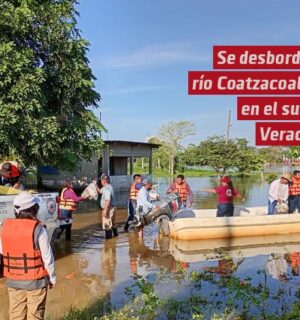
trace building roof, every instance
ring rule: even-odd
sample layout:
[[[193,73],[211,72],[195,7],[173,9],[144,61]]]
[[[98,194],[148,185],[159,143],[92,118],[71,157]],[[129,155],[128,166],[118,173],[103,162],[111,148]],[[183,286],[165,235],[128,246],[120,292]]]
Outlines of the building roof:
[[[120,144],[133,146],[137,146],[141,145],[144,146],[148,146],[152,148],[156,148],[160,147],[160,144],[149,143],[143,142],[130,141],[114,140],[104,140],[105,144],[110,145]]]

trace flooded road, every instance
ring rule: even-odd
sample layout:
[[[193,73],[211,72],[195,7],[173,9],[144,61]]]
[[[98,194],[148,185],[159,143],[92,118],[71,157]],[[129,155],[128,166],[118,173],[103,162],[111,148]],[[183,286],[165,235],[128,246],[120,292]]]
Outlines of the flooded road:
[[[46,316],[57,319],[71,308],[82,308],[103,297],[107,302],[111,301],[119,305],[123,305],[123,291],[126,285],[133,282],[131,275],[138,270],[139,273],[143,268],[147,269],[156,259],[144,242],[140,242],[134,233],[124,233],[121,225],[127,216],[127,212],[119,209],[117,221],[120,225],[119,230],[119,236],[109,240],[105,240],[104,233],[99,226],[99,218],[97,213],[80,214],[74,214],[75,222],[73,226],[72,242],[67,242],[62,238],[59,243],[55,244],[54,248],[56,263],[57,283],[54,289],[49,291],[47,303]],[[0,319],[8,319],[8,297],[4,279],[0,279]],[[150,227],[145,234],[149,247],[153,246],[151,242],[156,237],[157,233],[156,227]],[[168,268],[169,260],[162,259],[161,265]],[[176,261],[173,257],[171,261]],[[153,252],[158,253],[154,249]]]
[[[274,297],[279,296],[277,300],[270,297],[267,301],[266,310],[289,310],[290,305],[297,300],[296,296],[300,286],[299,268],[300,264],[300,235],[243,238],[230,240],[180,241],[158,236],[158,230],[155,224],[148,226],[145,230],[144,240],[139,240],[133,232],[124,233],[122,225],[128,215],[126,211],[119,210],[117,217],[119,228],[119,236],[109,240],[105,240],[104,233],[99,226],[99,217],[97,212],[89,213],[75,214],[75,221],[73,225],[73,242],[67,242],[63,239],[55,245],[57,284],[55,288],[49,292],[46,311],[46,316],[57,320],[71,308],[83,308],[102,298],[106,303],[118,308],[122,307],[127,300],[124,289],[134,283],[133,275],[137,273],[146,277],[155,277],[159,274],[172,275],[181,270],[196,270],[202,272],[208,270],[219,275],[225,275],[232,274],[242,279],[247,279],[254,285],[260,284],[268,288]],[[180,284],[173,280],[167,284],[163,283],[156,286],[161,297],[173,296],[180,297],[190,294],[189,283]],[[4,280],[0,281],[0,319],[8,319],[8,298]],[[263,202],[261,190],[266,190],[268,186],[257,181],[252,184],[258,183],[259,187],[248,191],[248,201],[255,199]],[[211,296],[214,300],[216,295],[214,286],[208,285],[201,288],[201,293],[205,296]],[[203,207],[209,207],[209,201],[213,202],[214,198],[206,198],[207,203],[196,194],[196,203],[201,201]],[[203,186],[209,184],[209,179],[203,181]],[[160,193],[165,187],[160,185]]]
[[[155,276],[160,273],[173,274],[177,272],[178,268],[198,271],[211,270],[219,274],[234,274],[242,278],[251,277],[254,283],[264,283],[275,293],[285,291],[284,302],[287,306],[295,301],[295,293],[300,287],[299,267],[300,263],[300,235],[293,235],[257,238],[243,238],[230,241],[226,240],[194,241],[176,241],[168,238],[158,237],[157,227],[153,225],[146,228],[144,241],[138,239],[134,233],[123,233],[121,225],[119,229],[120,233],[118,237],[106,241],[103,234],[98,225],[98,217],[96,213],[75,215],[73,241],[69,243],[62,240],[55,245],[57,284],[55,288],[49,292],[46,315],[54,319],[58,319],[71,308],[83,308],[102,298],[117,308],[121,307],[127,300],[123,290],[133,283],[133,275],[137,273],[144,276]],[[189,293],[188,284],[181,286],[175,282],[168,285],[163,284],[157,288],[162,296],[174,295],[183,296]],[[8,319],[8,299],[3,279],[0,283],[0,319]],[[203,295],[211,295],[213,290],[211,286],[207,286]],[[119,211],[119,223],[125,218],[126,212]],[[268,308],[278,308],[271,300]]]

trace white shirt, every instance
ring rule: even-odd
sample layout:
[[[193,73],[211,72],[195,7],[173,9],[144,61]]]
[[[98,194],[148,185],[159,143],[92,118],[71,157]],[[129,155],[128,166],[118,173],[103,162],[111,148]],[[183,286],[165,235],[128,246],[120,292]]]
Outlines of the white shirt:
[[[143,186],[139,191],[137,195],[137,208],[140,206],[144,207],[143,208],[143,214],[145,214],[149,212],[154,206],[154,204],[150,202],[150,198],[149,191]]]
[[[270,256],[268,261],[266,265],[266,268],[269,274],[275,279],[279,279],[281,275],[285,275],[287,271],[287,265],[288,267],[286,260],[281,256],[276,256],[274,257]]]
[[[40,232],[38,236],[38,241],[42,257],[43,263],[44,261],[44,266],[48,273],[50,282],[54,285],[56,282],[56,276],[55,271],[54,258],[50,244],[47,232],[45,228],[43,227]],[[3,254],[2,250],[2,246],[1,237],[0,239],[0,254]]]
[[[279,199],[279,198],[284,201],[287,201],[288,197],[288,184],[284,184],[280,183],[280,179],[277,179],[272,182],[269,189],[269,198],[270,202],[273,202]]]

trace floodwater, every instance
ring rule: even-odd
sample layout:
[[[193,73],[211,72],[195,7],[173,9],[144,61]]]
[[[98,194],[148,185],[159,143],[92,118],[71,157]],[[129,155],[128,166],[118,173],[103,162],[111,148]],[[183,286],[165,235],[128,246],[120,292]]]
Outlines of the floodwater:
[[[250,177],[242,178],[239,177],[233,178],[234,187],[238,189],[240,193],[244,196],[246,200],[244,204],[247,206],[266,206],[268,201],[267,197],[269,185],[266,181],[262,181],[260,178],[253,176]],[[194,197],[193,208],[216,208],[216,195],[205,192],[199,191],[203,188],[210,188],[216,186],[217,182],[217,177],[203,177],[199,178],[195,177],[190,177],[192,178],[187,178],[187,181],[193,191]],[[169,178],[155,178],[154,183],[160,194],[163,195],[165,194],[169,184]],[[236,199],[235,204],[241,204],[240,200]]]
[[[71,308],[83,308],[102,298],[117,308],[121,307],[127,300],[123,290],[134,282],[133,275],[137,273],[144,276],[154,276],[162,272],[171,275],[176,273],[179,263],[181,268],[200,271],[209,269],[214,271],[218,274],[233,274],[243,279],[251,276],[253,284],[264,283],[275,295],[279,292],[283,292],[284,300],[280,303],[270,298],[267,302],[266,308],[273,311],[282,308],[288,309],[291,304],[296,301],[295,294],[300,287],[299,267],[300,263],[300,235],[287,235],[283,236],[246,238],[231,240],[226,256],[215,249],[228,247],[229,243],[225,240],[219,240],[195,242],[176,241],[168,238],[158,236],[157,226],[153,224],[145,229],[144,240],[139,240],[133,232],[124,233],[122,226],[127,214],[125,210],[118,210],[119,236],[109,240],[105,240],[103,231],[99,228],[99,218],[97,213],[88,213],[76,214],[73,229],[73,238],[72,242],[61,241],[55,244],[57,279],[57,286],[49,292],[46,315],[54,319],[58,319]],[[246,204],[255,206],[266,205],[268,184],[252,179],[236,180],[236,185],[247,198]],[[206,208],[215,208],[215,195],[210,195],[197,191],[201,188],[214,186],[215,180],[208,178],[192,178],[188,180],[195,193],[195,207]],[[169,285],[158,286],[160,295],[182,297],[189,293],[188,285],[180,286],[174,282]],[[8,296],[3,278],[0,282],[0,319],[8,319]],[[164,194],[167,187],[167,180],[158,178],[155,182],[160,193]],[[204,295],[212,295],[214,288],[210,285],[201,289]]]

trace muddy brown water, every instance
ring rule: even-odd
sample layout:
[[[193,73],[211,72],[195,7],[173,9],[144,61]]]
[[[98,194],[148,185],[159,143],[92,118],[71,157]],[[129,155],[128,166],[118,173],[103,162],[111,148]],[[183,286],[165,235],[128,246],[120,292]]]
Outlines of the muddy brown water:
[[[225,247],[229,245],[226,240],[211,240],[199,242],[180,241],[158,236],[158,230],[156,225],[146,226],[144,240],[138,239],[134,232],[123,233],[123,222],[127,215],[126,211],[118,210],[119,236],[109,240],[104,240],[104,233],[99,226],[99,218],[98,213],[76,214],[73,229],[73,237],[72,242],[66,242],[62,239],[56,244],[54,249],[56,258],[57,284],[54,289],[50,290],[47,302],[46,313],[46,318],[58,319],[71,308],[83,308],[102,298],[108,303],[112,303],[117,308],[122,306],[125,301],[124,288],[134,283],[132,276],[136,273],[145,276],[154,276],[163,271],[173,275],[179,267],[194,270],[204,270],[210,267],[220,274],[233,273],[242,278],[249,276],[253,278],[256,283],[263,281],[275,292],[280,289],[286,291],[285,304],[294,302],[293,294],[300,286],[300,276],[294,274],[286,256],[290,252],[300,252],[300,235],[279,236],[260,238],[249,238],[237,239],[231,242],[233,258],[220,258],[213,249],[217,247]],[[185,296],[187,289],[175,283],[170,283],[157,288],[161,295]],[[8,298],[4,280],[0,281],[0,319],[8,319]],[[285,269],[279,268],[286,276],[285,281],[281,281],[277,266],[280,258],[286,264]],[[204,294],[210,294],[210,287],[206,287]],[[257,272],[264,269],[263,273]],[[246,249],[241,250],[239,246]]]
[[[135,273],[146,276],[156,276],[161,270],[171,274],[177,271],[179,261],[184,263],[180,266],[189,269],[204,270],[209,267],[220,273],[232,272],[237,276],[243,278],[249,276],[253,278],[255,283],[267,283],[271,290],[275,292],[280,289],[286,292],[285,303],[290,304],[294,302],[294,294],[300,287],[299,265],[295,269],[288,257],[289,253],[298,253],[300,258],[300,235],[273,237],[267,237],[263,239],[249,239],[237,240],[230,245],[238,248],[229,260],[229,264],[224,262],[224,258],[216,257],[216,253],[210,254],[215,247],[228,247],[226,242],[209,241],[200,243],[173,241],[167,238],[158,237],[158,230],[156,225],[147,226],[143,240],[138,239],[134,232],[124,233],[123,226],[128,213],[124,210],[118,210],[117,219],[119,227],[119,236],[109,240],[105,240],[104,233],[99,226],[99,217],[98,212],[75,214],[73,228],[73,238],[71,242],[67,242],[63,239],[56,243],[54,249],[56,260],[57,284],[54,289],[50,290],[47,302],[46,316],[57,320],[71,308],[83,308],[102,298],[119,308],[125,303],[124,288],[133,283],[133,277]],[[246,189],[244,183],[237,181],[241,188],[245,190],[248,205],[263,205],[266,200],[268,185],[259,181],[248,180]],[[0,320],[8,319],[8,299],[5,281],[0,279]],[[195,206],[205,208],[215,207],[215,197],[195,191]],[[185,295],[185,289],[174,283],[160,287],[159,291],[162,296],[173,295]],[[190,183],[193,188],[212,186],[215,182],[208,178],[198,179],[190,179]],[[160,193],[164,193],[167,184],[162,178],[159,182]],[[203,294],[209,294],[209,286]],[[238,246],[243,246],[247,248],[240,250]],[[270,308],[277,308],[270,302]],[[281,275],[285,276],[284,282]]]
[[[90,305],[94,301],[102,297],[107,300],[111,299],[111,293],[114,287],[119,284],[125,284],[114,292],[118,297],[116,301],[122,304],[121,296],[126,282],[132,282],[131,277],[134,273],[143,267],[144,259],[149,266],[156,259],[144,242],[139,240],[137,236],[133,232],[127,233],[123,233],[123,228],[124,222],[127,217],[127,211],[123,210],[118,210],[117,221],[119,228],[119,236],[109,240],[105,240],[104,234],[99,225],[99,216],[97,212],[84,214],[75,214],[73,227],[72,242],[66,242],[63,238],[54,247],[56,262],[57,283],[54,289],[49,291],[46,310],[46,317],[58,319],[71,308],[83,308]],[[4,279],[0,279],[0,319],[8,319],[8,297]],[[163,258],[158,264],[168,268],[175,260],[174,258],[170,261]],[[151,228],[145,233],[148,238],[147,242],[151,242],[156,231]],[[141,260],[137,257],[143,257]]]

